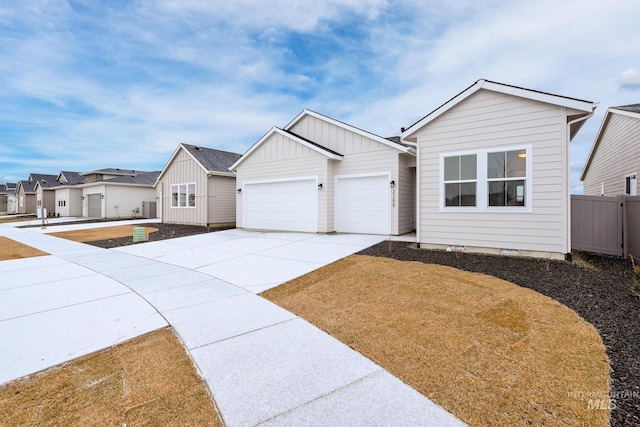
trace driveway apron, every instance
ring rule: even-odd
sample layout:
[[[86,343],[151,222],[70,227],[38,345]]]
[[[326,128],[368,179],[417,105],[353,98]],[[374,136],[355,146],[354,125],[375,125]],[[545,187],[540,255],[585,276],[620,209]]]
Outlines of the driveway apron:
[[[0,262],[0,339],[11,346],[3,346],[0,356],[2,383],[112,345],[170,324],[181,338],[210,389],[226,426],[268,425],[277,426],[306,425],[412,425],[457,426],[463,423],[379,366],[302,319],[255,294],[358,251],[382,240],[380,236],[344,235],[321,235],[298,233],[266,233],[232,230],[106,250],[56,238],[37,232],[0,226],[0,234],[52,254],[44,257]]]

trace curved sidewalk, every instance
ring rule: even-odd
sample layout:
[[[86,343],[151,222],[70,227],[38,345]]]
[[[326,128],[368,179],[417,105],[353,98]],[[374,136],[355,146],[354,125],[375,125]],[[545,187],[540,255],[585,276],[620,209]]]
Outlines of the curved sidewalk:
[[[224,234],[215,233],[130,247],[135,255],[123,250],[106,250],[45,235],[37,232],[0,226],[0,234],[52,254],[46,257],[0,262],[0,340],[16,344],[0,353],[3,370],[1,383],[92,352],[169,324],[177,331],[209,386],[225,424],[229,426],[262,425],[414,425],[457,426],[463,423],[371,361],[302,319],[254,294],[259,288],[276,285],[268,280],[263,284],[240,287],[214,277],[215,269],[212,263],[195,269],[177,265],[176,257],[185,262],[185,253],[198,260],[203,256],[215,256],[220,247],[206,247],[227,242],[227,247],[244,248],[241,231],[231,230]],[[254,252],[217,261],[231,275],[231,268],[241,266],[251,272],[252,264],[261,256],[278,265],[286,265],[277,254],[301,253],[299,248],[325,250],[328,236],[302,235],[288,240],[281,233],[279,242],[263,235],[266,255]],[[32,306],[15,311],[18,301],[25,301]],[[293,260],[309,264],[309,271],[322,265],[307,261]],[[356,252],[357,248],[349,243],[343,250]],[[28,358],[29,363],[19,363],[20,356]]]

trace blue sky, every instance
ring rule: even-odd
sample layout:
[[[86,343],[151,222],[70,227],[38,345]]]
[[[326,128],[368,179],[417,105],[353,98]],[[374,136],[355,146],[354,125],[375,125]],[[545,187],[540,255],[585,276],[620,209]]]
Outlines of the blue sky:
[[[383,136],[392,136],[481,78],[597,102],[601,106],[572,142],[572,189],[581,192],[579,176],[607,107],[640,102],[640,42],[636,32],[640,3],[635,0],[538,0],[534,1],[394,0],[241,0],[225,2],[198,0],[101,1],[93,0],[0,0],[0,181],[25,180],[30,172],[56,174],[61,170],[81,171],[110,167],[160,171],[180,142],[243,153],[273,126],[284,126],[305,107]]]

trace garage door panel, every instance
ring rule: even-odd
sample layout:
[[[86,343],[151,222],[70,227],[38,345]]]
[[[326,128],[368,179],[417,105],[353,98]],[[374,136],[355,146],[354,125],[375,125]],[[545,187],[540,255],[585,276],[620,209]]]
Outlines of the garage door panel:
[[[245,184],[244,189],[244,228],[313,232],[317,232],[317,188],[315,179],[302,179],[299,180]]]
[[[336,231],[341,232],[346,232],[376,234],[388,234],[390,227],[389,180],[388,175],[377,175],[375,176],[337,178],[336,199]]]

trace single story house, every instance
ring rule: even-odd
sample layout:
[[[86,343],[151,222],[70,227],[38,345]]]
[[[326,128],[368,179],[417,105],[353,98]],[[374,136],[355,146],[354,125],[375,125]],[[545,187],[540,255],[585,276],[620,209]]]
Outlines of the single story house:
[[[5,183],[0,185],[0,213],[14,214],[16,212],[15,193],[17,183]]]
[[[479,80],[402,132],[402,140],[417,145],[417,242],[420,247],[549,257],[554,258],[569,257],[571,252],[570,171],[570,142],[587,119],[592,116],[597,104],[591,102],[485,80]]]
[[[145,217],[146,207],[156,203],[156,193],[154,185],[160,172],[144,172],[136,171],[135,174],[129,175],[123,174],[100,181],[86,182],[75,187],[81,189],[82,216],[98,218],[124,218]]]
[[[315,112],[305,109],[282,129],[274,127],[250,148],[231,168],[237,175],[237,224],[238,228],[328,233],[342,232],[398,235],[415,230],[415,201],[416,151],[413,145],[400,142],[398,138],[387,139]]]
[[[240,158],[241,154],[182,143],[180,143],[161,172],[155,184],[160,202],[159,213],[164,223],[187,224],[205,226],[224,224],[234,224],[236,220],[235,206],[236,198],[236,179],[235,174],[229,171],[229,167]]]
[[[34,189],[36,196],[36,203],[37,209],[46,209],[47,216],[51,216],[55,215],[56,205],[55,188],[61,184],[57,180],[57,175],[30,174],[29,180],[35,181],[35,185]]]
[[[77,186],[85,182],[84,177],[77,172],[67,171],[61,171],[58,175],[57,180],[60,185],[55,188],[55,193],[56,205],[55,210],[56,216],[65,217],[77,217],[82,216],[82,211],[83,207],[82,198],[83,190]]]
[[[640,104],[628,105],[608,108],[591,150],[580,178],[583,183],[584,195],[591,196],[597,196],[638,195],[638,173],[640,173]]]
[[[15,192],[17,204],[17,208],[16,213],[21,214],[36,214],[36,198],[34,189],[35,187],[35,182],[31,182],[27,180],[19,180],[16,186],[16,192]]]

